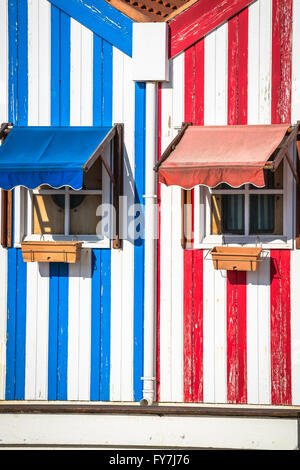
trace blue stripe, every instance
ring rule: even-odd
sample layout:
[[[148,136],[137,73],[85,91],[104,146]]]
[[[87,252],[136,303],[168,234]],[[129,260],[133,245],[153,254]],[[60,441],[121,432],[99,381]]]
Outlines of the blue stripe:
[[[68,126],[70,122],[70,17],[52,5],[51,10],[51,126]]]
[[[133,384],[134,392],[134,400],[139,401],[142,397],[142,390],[143,386],[141,378],[143,375],[143,370],[144,354],[143,350],[144,330],[144,238],[143,234],[144,224],[141,224],[141,238],[134,240],[134,348],[133,352],[134,358]],[[135,86],[135,203],[144,206],[144,200],[142,196],[145,192],[145,139],[146,127],[146,90],[145,83],[136,83]]]
[[[109,401],[110,377],[110,339],[111,317],[111,251],[105,249],[101,250],[92,250],[92,291],[91,320],[91,382],[90,399],[94,400]]]
[[[7,333],[6,366],[6,400],[21,400],[25,398],[25,353],[26,331],[26,296],[27,274],[26,263],[24,263],[21,250],[13,248],[7,250]]]
[[[8,41],[9,69],[8,80],[9,110],[8,108],[9,121],[17,125],[27,125],[28,111],[28,43],[27,39],[28,25],[27,0],[9,0],[8,5]]]
[[[103,0],[48,0],[54,5],[59,8],[98,35],[103,38],[122,51],[131,56],[132,52],[132,25],[133,21]]]
[[[91,329],[91,376],[90,399],[93,400],[109,401],[110,395],[110,336],[111,314],[111,251],[108,249],[93,249],[92,256]],[[93,82],[93,125],[110,126],[112,122],[112,46],[98,36],[94,34],[94,59]]]
[[[48,363],[48,400],[67,400],[67,369],[68,347],[68,263],[50,263],[49,276],[49,290],[50,294],[49,301],[49,340]]]
[[[50,263],[49,274],[49,287],[50,291],[49,304],[49,329],[48,374],[48,400],[67,400],[67,375],[68,353],[68,264],[62,263]],[[55,7],[51,5],[51,126],[68,126],[70,122],[70,17]]]
[[[97,126],[111,126],[112,120],[112,101],[113,89],[112,91],[113,83],[113,70],[112,59],[113,55],[112,46],[101,38],[94,34],[94,50],[93,54],[94,58],[93,67],[93,123]]]

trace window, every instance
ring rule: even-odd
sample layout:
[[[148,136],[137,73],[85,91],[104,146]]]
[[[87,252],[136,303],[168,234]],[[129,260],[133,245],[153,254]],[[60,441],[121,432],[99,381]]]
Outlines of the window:
[[[83,241],[83,246],[90,247],[110,247],[110,241],[107,229],[104,225],[110,217],[108,210],[111,199],[111,183],[108,175],[103,166],[100,158],[98,158],[88,172],[84,173],[83,186],[81,190],[74,190],[69,187],[63,187],[56,189],[46,185],[33,190],[22,188],[16,188],[16,203],[20,210],[20,223],[16,213],[15,220],[19,229],[20,235],[15,244],[25,241]],[[107,162],[111,152],[107,152]]]
[[[247,184],[235,189],[223,183],[214,188],[201,187],[195,188],[195,224],[194,228],[195,246],[202,247],[206,246],[210,247],[216,244],[254,244],[283,247],[290,247],[292,241],[293,189],[294,185],[292,173],[289,169],[285,160],[283,160],[276,171],[264,170],[266,187],[260,188]]]

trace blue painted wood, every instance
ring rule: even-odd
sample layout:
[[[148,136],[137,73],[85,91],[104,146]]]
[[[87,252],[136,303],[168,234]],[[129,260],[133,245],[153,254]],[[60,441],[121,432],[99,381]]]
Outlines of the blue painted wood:
[[[93,57],[93,124],[96,126],[111,126],[112,122],[112,99],[113,89],[112,76],[113,72],[112,55],[113,54],[111,45],[98,36],[94,34]]]
[[[96,249],[92,251],[92,284],[91,325],[91,384],[90,399],[94,400],[109,401],[110,393],[110,337],[111,315],[111,251],[108,249],[98,250]]]
[[[134,22],[103,0],[48,0],[54,5],[62,10],[66,13],[101,37],[130,56],[132,55],[132,23]]]
[[[51,126],[65,126],[69,125],[70,119],[70,17],[54,6],[51,6]]]
[[[68,353],[68,264],[62,263],[50,263],[49,268],[49,334],[48,357],[48,400],[67,400],[67,375]],[[51,126],[68,126],[70,123],[70,17],[59,9],[52,5],[51,8]]]
[[[25,398],[25,367],[26,333],[26,307],[27,273],[26,263],[24,263],[21,250],[14,248],[10,248],[7,253],[7,329],[6,362],[6,391],[5,395],[7,400],[21,400]]]
[[[8,48],[9,64],[8,83],[9,107],[8,111],[9,117],[9,121],[17,125],[27,125],[28,111],[28,41],[27,37],[28,25],[27,0],[9,0],[8,5]]]
[[[49,274],[49,335],[48,358],[48,400],[67,400],[67,375],[68,353],[68,263],[50,263]]]
[[[110,333],[111,311],[111,253],[109,249],[100,250],[95,248],[92,252],[92,280],[91,303],[91,376],[90,399],[95,400],[109,401],[110,393]],[[93,81],[93,125],[110,126],[112,123],[112,46],[94,33],[94,58]]]
[[[134,357],[133,383],[134,395],[134,401],[141,401],[143,384],[141,378],[143,374],[144,352],[143,354],[144,331],[144,264],[145,260],[144,247],[144,224],[142,223],[140,227],[140,238],[134,241],[134,349],[133,353]],[[136,83],[135,86],[135,204],[139,204],[142,212],[144,211],[144,198],[142,197],[145,192],[145,149],[146,127],[146,90],[145,83]]]

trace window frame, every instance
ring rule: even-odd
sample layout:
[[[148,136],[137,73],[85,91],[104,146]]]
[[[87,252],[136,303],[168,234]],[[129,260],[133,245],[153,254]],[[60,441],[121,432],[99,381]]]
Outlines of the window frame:
[[[106,249],[111,247],[112,240],[106,236],[101,238],[96,235],[56,235],[46,234],[42,235],[36,234],[32,234],[30,228],[31,224],[30,222],[33,211],[33,200],[32,196],[34,193],[39,194],[58,194],[64,192],[69,192],[69,194],[102,194],[102,204],[112,204],[112,184],[107,172],[103,168],[102,175],[102,189],[96,190],[74,190],[70,187],[67,191],[60,189],[51,189],[31,190],[24,187],[15,187],[15,204],[14,225],[15,229],[14,244],[14,248],[20,248],[23,241],[82,241],[82,248],[101,248]],[[109,144],[104,152],[104,157],[111,166],[112,161],[113,145]],[[111,214],[110,227],[112,227],[113,220]]]
[[[229,190],[215,190],[202,186],[194,187],[194,248],[202,249],[204,248],[209,249],[215,246],[227,245],[248,246],[260,246],[265,249],[279,248],[286,249],[293,249],[294,244],[295,208],[295,180],[285,158],[283,164],[283,189],[267,189],[247,190],[248,202],[245,201],[245,209],[248,208],[245,212],[245,232],[247,223],[249,223],[249,211],[250,201],[249,194],[283,194],[283,235],[259,234],[261,235],[244,235],[240,234],[236,235],[229,234],[211,235],[211,195],[224,193],[227,194],[241,194],[240,188]],[[289,151],[289,155],[294,163],[295,160],[295,145],[291,144]],[[241,192],[246,195],[245,191]]]

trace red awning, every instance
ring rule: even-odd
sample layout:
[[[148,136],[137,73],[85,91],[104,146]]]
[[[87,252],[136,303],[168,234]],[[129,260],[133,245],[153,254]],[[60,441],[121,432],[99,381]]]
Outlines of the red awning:
[[[265,186],[263,169],[267,161],[279,145],[289,128],[288,124],[278,124],[273,125],[248,125],[226,126],[191,126],[187,127],[181,139],[175,148],[161,164],[158,162],[159,180],[167,185],[177,185],[188,190],[199,185],[205,185],[209,187],[214,187],[223,182],[233,187],[239,187],[247,182],[259,187]]]

